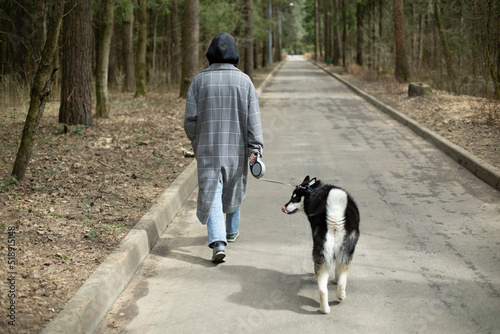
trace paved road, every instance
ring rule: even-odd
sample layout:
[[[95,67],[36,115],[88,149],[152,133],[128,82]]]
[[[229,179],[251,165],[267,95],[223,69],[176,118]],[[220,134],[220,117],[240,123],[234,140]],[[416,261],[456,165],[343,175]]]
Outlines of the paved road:
[[[313,65],[297,56],[287,62],[260,98],[266,145],[264,160],[267,167],[266,178],[296,185],[308,174],[346,188],[357,200],[361,215],[361,236],[348,280],[346,301],[337,303],[334,286],[330,283],[331,314],[320,315],[317,289],[312,270],[310,229],[302,212],[290,217],[281,213],[280,208],[289,198],[292,187],[251,179],[242,213],[241,238],[227,248],[227,262],[216,267],[209,262],[211,252],[206,246],[206,230],[195,219],[195,192],[165,232],[128,287],[112,307],[96,333],[421,333],[475,333],[500,332],[500,193],[478,179],[430,144],[368,104]]]

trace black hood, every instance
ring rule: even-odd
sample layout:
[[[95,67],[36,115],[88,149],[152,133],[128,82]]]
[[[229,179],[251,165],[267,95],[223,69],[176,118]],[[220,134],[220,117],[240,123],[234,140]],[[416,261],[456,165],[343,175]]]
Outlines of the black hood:
[[[217,63],[230,63],[237,67],[239,60],[239,56],[235,39],[230,34],[222,32],[216,35],[210,45],[206,54],[208,60],[210,65]]]

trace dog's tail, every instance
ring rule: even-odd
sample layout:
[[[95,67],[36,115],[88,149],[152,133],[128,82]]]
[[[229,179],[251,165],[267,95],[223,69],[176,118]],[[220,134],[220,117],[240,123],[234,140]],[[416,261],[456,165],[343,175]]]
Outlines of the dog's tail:
[[[347,193],[341,189],[334,188],[330,190],[327,198],[326,209],[326,215],[329,225],[333,225],[333,226],[342,224],[345,222],[346,206],[347,208],[348,198]]]

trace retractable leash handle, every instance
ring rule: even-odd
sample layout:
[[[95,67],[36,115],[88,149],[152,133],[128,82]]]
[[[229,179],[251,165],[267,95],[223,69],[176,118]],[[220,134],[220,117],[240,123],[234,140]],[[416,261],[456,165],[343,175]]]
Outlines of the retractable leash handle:
[[[261,161],[260,156],[258,153],[255,162],[252,164],[250,164],[250,169],[251,173],[255,178],[259,179],[263,177],[265,173],[266,167],[265,169],[265,164]]]

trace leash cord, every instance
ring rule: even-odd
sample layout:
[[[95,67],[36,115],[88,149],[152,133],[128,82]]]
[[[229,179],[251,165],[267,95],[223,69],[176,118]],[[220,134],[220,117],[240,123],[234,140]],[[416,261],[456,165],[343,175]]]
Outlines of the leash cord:
[[[265,179],[261,179],[258,181],[263,181],[265,182],[278,184],[294,187],[293,185],[279,181],[275,180]]]

